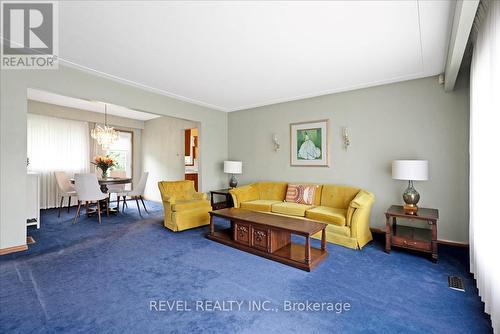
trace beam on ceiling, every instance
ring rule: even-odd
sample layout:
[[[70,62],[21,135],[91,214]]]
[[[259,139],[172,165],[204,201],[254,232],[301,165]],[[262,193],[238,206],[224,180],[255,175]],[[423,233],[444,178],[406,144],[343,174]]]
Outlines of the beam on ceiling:
[[[459,0],[456,3],[451,36],[448,48],[448,53],[445,68],[445,78],[444,87],[445,91],[451,91],[454,89],[456,81],[466,47],[480,0]]]

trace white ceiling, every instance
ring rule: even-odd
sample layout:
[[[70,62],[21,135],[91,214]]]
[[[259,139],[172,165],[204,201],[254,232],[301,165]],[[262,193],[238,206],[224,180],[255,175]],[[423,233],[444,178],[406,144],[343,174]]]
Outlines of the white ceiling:
[[[220,110],[231,111],[393,82],[435,75],[443,72],[453,10],[452,1],[405,1],[275,1],[271,2],[243,1],[156,2],[152,1],[74,1],[60,2],[59,41],[60,57],[75,66],[94,70],[173,97]]]
[[[130,109],[125,107],[113,104],[96,101],[91,101],[57,94],[41,90],[33,89],[29,88],[27,94],[29,100],[37,101],[60,106],[101,113],[105,113],[105,104],[106,106],[108,114],[137,120],[145,121],[160,117],[162,116]]]

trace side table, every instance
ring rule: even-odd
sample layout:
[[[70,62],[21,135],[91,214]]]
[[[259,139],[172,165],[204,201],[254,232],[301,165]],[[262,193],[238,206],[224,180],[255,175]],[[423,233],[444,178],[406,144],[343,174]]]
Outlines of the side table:
[[[221,209],[233,207],[233,203],[231,194],[229,192],[230,189],[220,189],[218,190],[210,191],[211,197],[211,205],[213,210],[219,210]],[[217,202],[215,201],[215,197],[214,195],[224,196],[225,200]]]
[[[386,220],[386,237],[385,252],[390,253],[392,246],[423,252],[431,254],[432,261],[437,262],[438,257],[437,234],[437,224],[439,217],[439,213],[437,209],[423,208],[419,208],[417,214],[406,214],[402,206],[394,205],[385,212]],[[431,228],[420,228],[407,226],[397,225],[397,218],[400,218],[412,221],[415,220],[428,222]]]

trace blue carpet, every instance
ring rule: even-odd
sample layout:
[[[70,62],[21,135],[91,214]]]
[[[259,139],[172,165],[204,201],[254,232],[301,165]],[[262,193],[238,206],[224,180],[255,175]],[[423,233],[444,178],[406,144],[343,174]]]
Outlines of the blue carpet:
[[[134,205],[116,217],[104,218],[101,226],[95,218],[82,217],[76,225],[70,224],[75,209],[57,218],[57,210],[45,210],[42,214],[40,230],[30,229],[29,233],[38,241],[28,251],[0,257],[0,333],[99,333],[197,332],[212,333],[335,333],[492,333],[491,323],[477,294],[475,283],[467,269],[467,251],[441,247],[438,265],[424,257],[397,250],[388,255],[383,252],[382,242],[372,242],[360,252],[328,244],[329,256],[314,272],[308,273],[204,239],[207,227],[172,234],[162,226],[162,209],[160,205],[148,201],[151,212],[140,218]],[[291,311],[285,308],[287,301],[300,303],[313,302],[328,303],[319,308],[345,306],[342,312],[327,310]],[[447,277],[451,273],[465,278],[466,293],[447,288]],[[149,310],[152,302],[161,309],[159,301],[171,303],[177,299],[179,310],[168,311],[169,304],[163,304],[164,311]],[[259,304],[266,310],[249,309],[248,302]],[[234,302],[230,311],[230,301],[244,301],[240,310]],[[225,310],[218,310],[216,302],[225,302]],[[313,246],[320,247],[315,239]]]

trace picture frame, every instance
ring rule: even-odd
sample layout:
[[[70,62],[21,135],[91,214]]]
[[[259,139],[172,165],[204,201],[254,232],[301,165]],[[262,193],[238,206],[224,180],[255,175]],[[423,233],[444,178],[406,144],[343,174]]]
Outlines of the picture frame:
[[[329,142],[329,119],[295,123],[290,123],[290,166],[311,167],[330,167]]]

